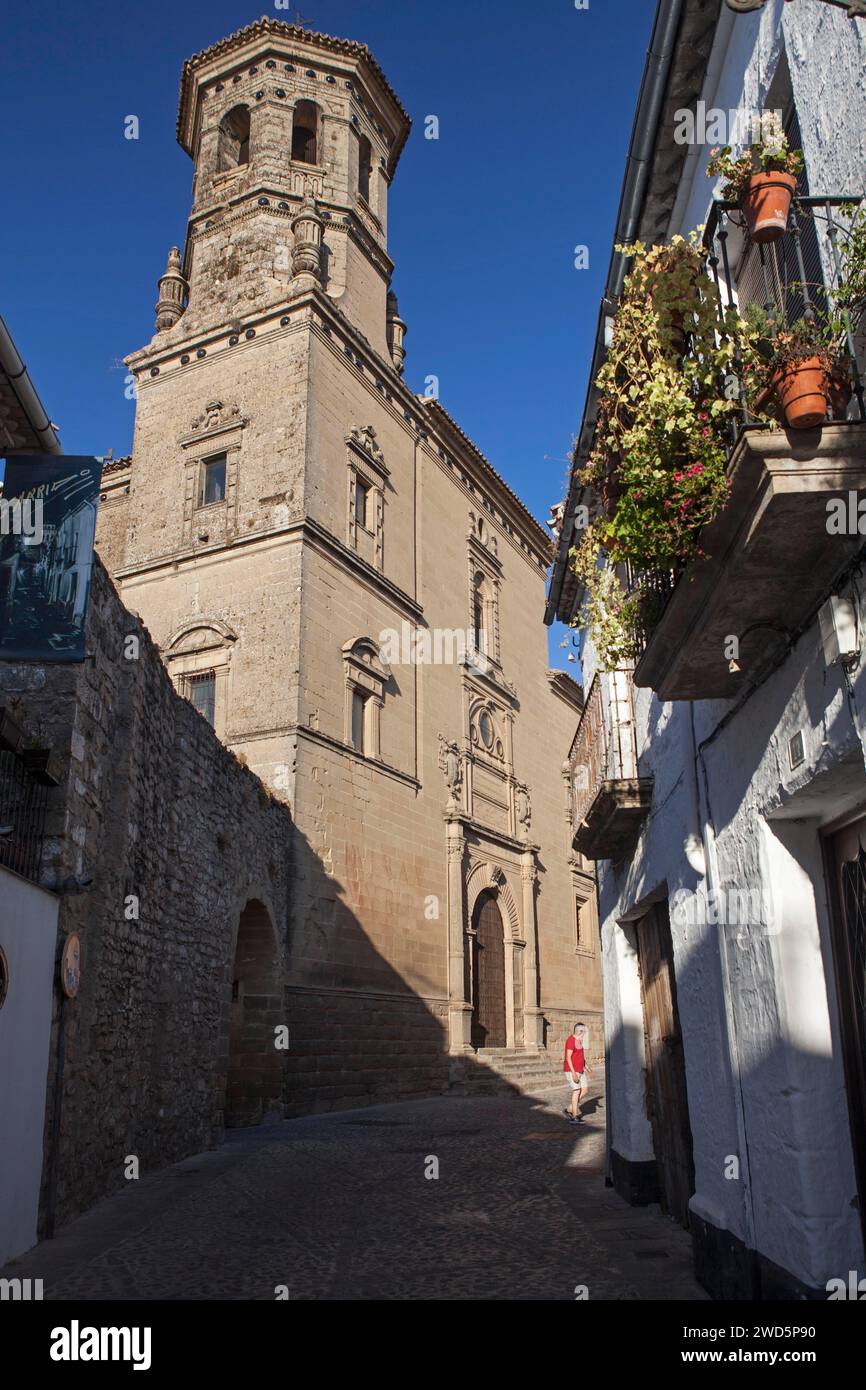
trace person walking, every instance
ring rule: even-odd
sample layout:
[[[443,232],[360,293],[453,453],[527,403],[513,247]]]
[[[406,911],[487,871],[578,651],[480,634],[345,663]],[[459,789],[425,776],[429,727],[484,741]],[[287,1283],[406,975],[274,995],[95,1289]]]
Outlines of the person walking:
[[[587,1026],[583,1023],[579,1022],[574,1025],[573,1031],[566,1041],[564,1059],[564,1070],[567,1075],[571,1091],[570,1107],[563,1108],[563,1112],[571,1123],[582,1123],[581,1103],[586,1093],[591,1075],[591,1071],[586,1060],[586,1052],[589,1043]]]

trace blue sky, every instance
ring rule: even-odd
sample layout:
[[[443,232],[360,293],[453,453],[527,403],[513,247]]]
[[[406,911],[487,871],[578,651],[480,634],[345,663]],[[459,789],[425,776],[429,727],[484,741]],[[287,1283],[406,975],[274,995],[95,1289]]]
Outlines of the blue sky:
[[[300,11],[315,29],[368,43],[415,123],[391,189],[389,239],[402,317],[408,322],[406,380],[421,392],[427,375],[439,376],[441,401],[541,521],[564,492],[570,443],[579,426],[599,299],[603,288],[631,124],[655,7],[652,0],[590,0],[587,11],[566,0],[308,0]],[[21,0],[5,0],[1,97],[6,133],[6,214],[0,221],[0,255],[5,272],[0,309],[68,453],[130,452],[134,404],[125,399],[123,356],[150,341],[157,285],[169,245],[183,242],[193,167],[174,139],[179,75],[184,59],[263,14],[289,17],[261,0],[153,0],[137,5],[98,0],[46,9]],[[424,116],[439,116],[440,140],[424,139]],[[124,117],[139,116],[140,140],[124,139]],[[574,269],[574,247],[589,247],[589,269]],[[554,636],[550,655],[558,666],[565,659]]]

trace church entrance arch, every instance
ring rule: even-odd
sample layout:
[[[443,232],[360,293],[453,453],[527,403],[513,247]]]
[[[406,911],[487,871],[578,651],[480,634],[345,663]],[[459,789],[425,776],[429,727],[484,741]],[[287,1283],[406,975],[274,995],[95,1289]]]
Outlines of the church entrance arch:
[[[477,1048],[506,1047],[506,1026],[505,963],[504,927],[495,892],[487,890],[480,894],[473,910],[471,936],[473,956],[472,967],[472,1045]]]

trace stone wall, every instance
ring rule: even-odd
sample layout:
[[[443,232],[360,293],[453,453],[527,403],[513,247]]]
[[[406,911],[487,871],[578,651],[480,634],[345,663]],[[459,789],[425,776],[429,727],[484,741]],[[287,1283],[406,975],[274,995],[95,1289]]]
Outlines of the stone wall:
[[[208,724],[174,689],[155,648],[138,620],[126,611],[97,559],[87,623],[87,658],[82,665],[1,665],[1,696],[31,737],[63,754],[64,779],[52,795],[42,883],[60,896],[59,946],[73,930],[82,938],[82,973],[80,995],[63,1006],[66,1049],[59,1141],[52,1128],[61,1004],[56,988],[50,1055],[43,1213],[49,1205],[53,1154],[58,1222],[73,1216],[124,1182],[129,1156],[138,1157],[141,1173],[202,1149],[219,1139],[223,1118],[227,1043],[235,945],[241,912],[249,901],[264,903],[275,931],[275,968],[282,974],[290,875],[291,819],[289,811],[219,741]]]

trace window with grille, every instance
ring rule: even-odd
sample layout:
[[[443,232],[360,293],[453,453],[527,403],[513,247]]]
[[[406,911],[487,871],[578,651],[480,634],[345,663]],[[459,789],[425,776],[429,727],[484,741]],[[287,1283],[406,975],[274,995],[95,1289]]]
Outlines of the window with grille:
[[[786,235],[775,242],[763,245],[747,241],[737,272],[737,298],[741,313],[750,302],[777,309],[780,321],[790,326],[805,316],[806,300],[801,285],[805,282],[812,305],[819,315],[827,308],[826,288],[815,222],[806,208],[798,217],[800,249],[803,261],[802,270],[798,259],[796,240],[792,235]],[[766,102],[766,110],[782,109],[784,129],[790,149],[802,149],[802,134],[792,92],[787,59],[783,53]],[[805,166],[798,179],[797,194],[801,197],[808,197],[811,191]]]
[[[213,726],[215,721],[215,705],[216,677],[214,671],[192,674],[187,678],[188,692],[188,697],[196,710]]]

